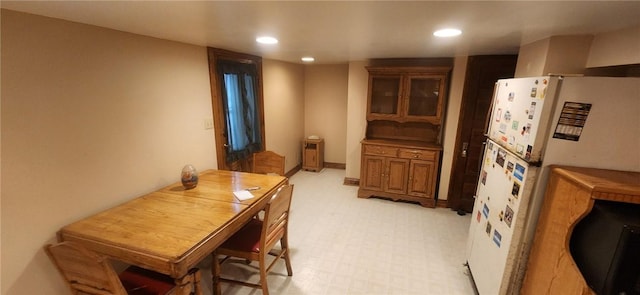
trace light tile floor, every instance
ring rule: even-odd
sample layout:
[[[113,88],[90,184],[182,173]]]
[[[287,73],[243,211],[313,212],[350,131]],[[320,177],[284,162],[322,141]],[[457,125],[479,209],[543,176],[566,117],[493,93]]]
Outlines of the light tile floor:
[[[357,187],[343,185],[345,171],[337,169],[323,169],[320,173],[301,171],[291,177],[290,182],[295,185],[291,209],[289,231],[293,276],[287,277],[283,261],[277,263],[269,275],[268,281],[270,294],[448,294],[473,295],[474,291],[464,263],[466,240],[470,215],[461,216],[446,208],[430,209],[416,204],[379,199],[357,199]],[[257,282],[259,277],[253,265],[247,266],[241,263],[224,263],[222,270],[223,275]],[[261,294],[260,290],[222,283],[223,294]],[[210,260],[200,264],[203,275],[203,286],[205,294],[211,294]]]

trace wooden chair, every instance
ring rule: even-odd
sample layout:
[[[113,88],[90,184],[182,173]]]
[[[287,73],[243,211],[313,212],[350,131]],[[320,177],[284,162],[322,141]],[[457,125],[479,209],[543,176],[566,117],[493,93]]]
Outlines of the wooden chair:
[[[192,294],[202,294],[199,284],[200,278],[200,271],[194,268],[178,283],[171,277],[158,273],[133,266],[128,268],[118,275],[107,258],[93,252],[74,242],[65,241],[54,245],[45,245],[45,251],[65,280],[73,295],[85,294],[106,295],[125,295],[130,294],[151,295],[180,294],[184,288],[189,288]]]
[[[253,153],[252,168],[252,173],[266,174],[273,173],[281,176],[285,176],[285,157],[271,151],[264,151],[260,152]]]
[[[253,219],[226,241],[212,254],[213,258],[212,269],[214,294],[220,294],[220,282],[229,282],[262,289],[263,295],[268,295],[267,274],[279,259],[284,259],[289,277],[293,275],[289,256],[288,235],[288,219],[293,190],[293,185],[284,185],[274,196],[266,206],[264,220]],[[220,278],[220,265],[232,257],[237,257],[249,261],[259,261],[260,280],[258,284],[224,278]],[[275,257],[268,266],[265,259],[267,254]],[[272,249],[279,241],[281,246],[279,251]],[[218,255],[227,256],[221,260],[218,259]]]

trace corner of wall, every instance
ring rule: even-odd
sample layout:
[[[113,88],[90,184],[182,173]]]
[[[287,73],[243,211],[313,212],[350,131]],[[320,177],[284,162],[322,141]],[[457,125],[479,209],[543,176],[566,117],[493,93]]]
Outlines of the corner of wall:
[[[548,51],[550,40],[549,38],[540,40],[520,47],[516,68],[514,76],[516,77],[526,77],[543,75],[544,68],[546,61],[546,55]]]

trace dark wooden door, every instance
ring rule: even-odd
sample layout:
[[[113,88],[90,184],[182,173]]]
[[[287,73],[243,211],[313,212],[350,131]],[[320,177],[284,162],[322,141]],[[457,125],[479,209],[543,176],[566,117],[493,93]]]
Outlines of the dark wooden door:
[[[264,150],[265,145],[264,110],[264,104],[262,92],[262,57],[208,47],[208,51],[213,114],[218,169],[225,170],[250,172],[252,165],[252,153]],[[229,116],[233,113],[236,118],[242,118],[242,124]],[[228,88],[234,88],[239,91],[228,91]],[[236,81],[227,86],[227,81]],[[229,110],[243,110],[238,112],[233,112]],[[241,136],[243,140],[235,141]],[[254,95],[247,95],[250,91]],[[242,80],[242,84],[237,82]]]
[[[491,104],[495,82],[499,79],[513,77],[517,61],[517,55],[502,55],[498,56],[471,56],[468,61],[462,100],[460,118],[456,140],[450,185],[448,196],[448,206],[454,210],[468,212],[472,212],[481,159],[483,151],[484,135],[488,113]]]

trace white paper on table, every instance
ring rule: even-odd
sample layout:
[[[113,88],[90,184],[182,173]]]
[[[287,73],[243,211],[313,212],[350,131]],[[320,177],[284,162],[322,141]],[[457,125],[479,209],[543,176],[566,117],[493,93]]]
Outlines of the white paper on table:
[[[254,197],[250,191],[246,190],[241,190],[237,191],[232,192],[235,196],[237,198],[241,201],[253,198]]]

